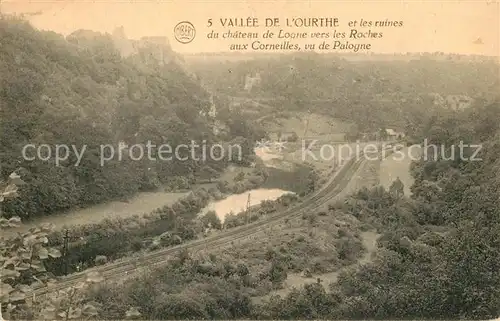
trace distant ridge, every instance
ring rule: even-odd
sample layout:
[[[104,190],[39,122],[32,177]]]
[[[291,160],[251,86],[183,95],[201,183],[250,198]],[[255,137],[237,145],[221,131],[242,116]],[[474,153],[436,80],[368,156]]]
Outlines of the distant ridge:
[[[249,60],[265,58],[272,58],[285,55],[289,56],[294,55],[329,55],[353,61],[359,60],[360,61],[394,61],[398,60],[402,61],[406,61],[422,59],[441,60],[449,60],[465,62],[472,61],[493,61],[500,62],[500,56],[472,55],[439,52],[405,53],[384,54],[378,53],[338,53],[330,52],[326,53],[310,52],[274,53],[231,52],[202,52],[198,53],[181,53],[187,59],[216,59],[239,60]]]

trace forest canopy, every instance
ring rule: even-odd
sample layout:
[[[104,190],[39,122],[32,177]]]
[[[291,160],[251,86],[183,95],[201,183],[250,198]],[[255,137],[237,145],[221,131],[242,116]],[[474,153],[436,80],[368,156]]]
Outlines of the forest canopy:
[[[168,46],[142,44],[133,55],[122,56],[112,35],[79,29],[67,37],[48,31],[39,31],[21,19],[5,16],[0,21],[0,165],[1,177],[19,169],[26,183],[21,192],[24,197],[4,203],[4,213],[8,216],[17,215],[26,218],[129,196],[139,191],[154,188],[169,181],[174,176],[195,177],[197,168],[210,165],[220,172],[228,162],[199,163],[193,160],[185,161],[152,162],[147,159],[136,161],[128,159],[110,161],[104,166],[99,166],[99,145],[144,144],[150,141],[156,144],[167,143],[174,148],[180,144],[205,140],[208,145],[218,142],[228,142],[243,135],[242,140],[252,140],[254,133],[240,130],[245,120],[230,112],[222,102],[217,106],[226,126],[240,129],[237,133],[230,131],[217,136],[213,132],[214,120],[203,116],[211,109],[210,95],[193,76],[185,72],[178,58]],[[77,168],[73,154],[64,164],[54,164],[53,159],[28,161],[21,155],[25,144],[48,145],[86,146],[85,156]]]

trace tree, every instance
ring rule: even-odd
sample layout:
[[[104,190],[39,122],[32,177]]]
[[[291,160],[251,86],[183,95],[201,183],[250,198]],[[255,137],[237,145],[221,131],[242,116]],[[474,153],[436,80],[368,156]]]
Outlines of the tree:
[[[397,180],[394,180],[389,189],[390,193],[392,194],[398,199],[402,196],[404,195],[404,185],[398,176],[396,179]]]
[[[207,166],[203,166],[203,167],[201,170],[203,177],[204,177],[208,178],[209,182],[212,182],[212,179],[217,177],[218,176],[218,172],[213,168],[211,166],[205,165]]]
[[[233,180],[235,181],[233,182],[239,182],[243,181],[243,180],[245,177],[245,173],[241,171],[242,172],[240,172],[235,176]]]
[[[220,219],[215,211],[208,211],[202,218],[203,223],[207,226],[209,226],[215,229],[220,229],[222,228],[222,224]]]
[[[382,139],[383,141],[387,140],[388,136],[387,132],[385,128],[381,128],[378,132],[378,135],[381,141]]]
[[[190,261],[191,256],[188,250],[186,249],[182,249],[176,254],[176,258],[177,262],[181,265],[184,265],[189,259]]]
[[[250,273],[248,267],[243,263],[238,263],[237,268],[237,274],[241,277],[247,276]]]
[[[297,142],[299,138],[297,133],[295,132],[291,132],[289,136],[286,140],[289,142]]]
[[[285,280],[286,280],[287,276],[287,270],[285,266],[279,260],[279,258],[275,258],[271,263],[271,267],[269,273],[270,279],[273,284],[279,284]]]

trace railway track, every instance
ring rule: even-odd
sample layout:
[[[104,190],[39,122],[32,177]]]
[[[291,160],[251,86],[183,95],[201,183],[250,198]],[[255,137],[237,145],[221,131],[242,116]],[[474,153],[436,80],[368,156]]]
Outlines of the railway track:
[[[41,287],[36,289],[31,293],[27,293],[27,297],[34,296],[42,296],[47,293],[71,287],[85,280],[89,272],[99,272],[106,280],[110,280],[119,278],[142,267],[151,267],[158,266],[164,263],[174,254],[183,249],[193,251],[202,250],[206,248],[215,248],[245,239],[260,232],[269,225],[278,223],[286,218],[288,219],[298,217],[302,215],[322,208],[330,201],[336,198],[344,189],[350,181],[353,176],[367,159],[363,157],[349,160],[323,187],[301,203],[280,213],[270,216],[258,221],[238,227],[232,229],[217,235],[193,241],[173,247],[159,250],[149,253],[145,256],[140,258],[132,258],[102,266],[92,268],[82,272],[73,274],[63,278],[58,282],[48,287]]]

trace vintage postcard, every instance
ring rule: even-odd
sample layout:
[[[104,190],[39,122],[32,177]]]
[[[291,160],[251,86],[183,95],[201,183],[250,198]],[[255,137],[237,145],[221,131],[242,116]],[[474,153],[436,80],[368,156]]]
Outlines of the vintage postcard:
[[[462,1],[321,1],[201,0],[197,1],[65,0],[0,0],[0,320],[283,320],[325,319],[500,320],[500,2],[492,0]]]

